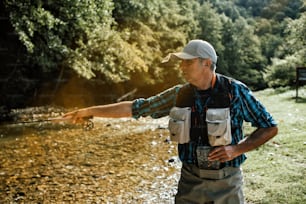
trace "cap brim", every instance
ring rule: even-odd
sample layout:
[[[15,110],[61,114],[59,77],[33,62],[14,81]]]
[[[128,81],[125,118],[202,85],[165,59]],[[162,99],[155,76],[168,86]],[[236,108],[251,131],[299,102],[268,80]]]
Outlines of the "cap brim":
[[[176,53],[171,53],[166,56],[162,61],[162,63],[166,63],[167,62],[174,57],[175,58],[188,60],[189,59],[194,59],[198,57],[196,56],[194,56],[183,52],[180,52]]]

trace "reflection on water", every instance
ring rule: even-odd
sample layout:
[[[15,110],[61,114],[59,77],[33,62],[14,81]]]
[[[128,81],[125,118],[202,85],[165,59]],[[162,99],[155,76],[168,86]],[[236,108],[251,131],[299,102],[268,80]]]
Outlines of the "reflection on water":
[[[158,120],[148,119],[141,119],[137,121],[133,119],[94,119],[95,127],[92,131],[85,131],[79,126],[56,124],[38,124],[14,126],[0,126],[0,200],[10,203],[17,202],[31,203],[67,202],[90,203],[173,203],[179,177],[180,162],[178,162],[176,144],[168,142],[167,117]]]

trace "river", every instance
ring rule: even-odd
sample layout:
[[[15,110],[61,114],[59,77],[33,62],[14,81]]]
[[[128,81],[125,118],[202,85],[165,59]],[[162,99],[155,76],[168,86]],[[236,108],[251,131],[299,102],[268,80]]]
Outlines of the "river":
[[[177,146],[168,139],[167,118],[163,118],[156,120],[149,118],[143,118],[138,120],[125,118],[119,119],[93,118],[94,128],[88,131],[84,130],[80,125],[75,125],[44,123],[28,123],[0,126],[0,197],[1,203],[130,203],[174,203],[174,195],[176,194],[180,171],[180,163],[177,157]]]

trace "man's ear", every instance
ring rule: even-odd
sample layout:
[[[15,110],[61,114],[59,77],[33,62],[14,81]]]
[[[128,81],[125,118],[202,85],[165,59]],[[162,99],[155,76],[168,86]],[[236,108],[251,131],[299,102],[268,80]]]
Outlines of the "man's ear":
[[[211,67],[213,63],[211,59],[209,59],[209,67]]]
[[[211,59],[205,59],[207,60],[203,60],[204,65],[203,63],[202,65],[207,67],[211,67],[212,62]]]

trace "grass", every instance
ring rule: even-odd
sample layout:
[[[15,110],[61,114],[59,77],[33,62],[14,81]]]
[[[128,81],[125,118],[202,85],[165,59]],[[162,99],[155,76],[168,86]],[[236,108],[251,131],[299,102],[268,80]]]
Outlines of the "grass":
[[[248,204],[275,204],[283,203],[286,204],[295,204],[306,203],[306,181],[305,177],[306,173],[306,124],[306,87],[299,88],[299,97],[297,101],[295,98],[295,90],[285,88],[273,90],[269,89],[255,93],[255,94],[277,121],[279,129],[278,135],[270,141],[256,150],[247,153],[248,159],[243,166],[245,182],[245,193]],[[246,126],[246,132],[253,130]]]

